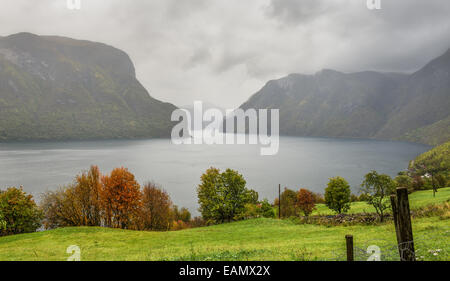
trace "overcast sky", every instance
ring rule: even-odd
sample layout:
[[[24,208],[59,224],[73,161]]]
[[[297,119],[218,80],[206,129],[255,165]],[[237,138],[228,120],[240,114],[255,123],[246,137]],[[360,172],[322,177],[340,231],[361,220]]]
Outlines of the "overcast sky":
[[[0,0],[0,36],[26,31],[42,35],[57,35],[102,42],[120,48],[129,54],[135,65],[138,78],[155,98],[181,105],[191,104],[194,100],[202,100],[228,108],[236,107],[246,100],[269,80],[279,78],[293,72],[312,74],[326,67],[346,72],[370,70],[411,72],[450,48],[450,0],[381,0],[381,10],[369,10],[366,6],[366,0],[132,0],[82,0],[81,10],[67,10],[66,0]]]

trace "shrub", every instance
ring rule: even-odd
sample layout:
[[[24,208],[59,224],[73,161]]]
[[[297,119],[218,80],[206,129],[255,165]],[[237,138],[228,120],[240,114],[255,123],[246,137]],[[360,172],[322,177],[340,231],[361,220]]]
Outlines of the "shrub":
[[[363,193],[361,193],[358,198],[358,201],[362,202],[367,201],[368,201],[369,197],[367,194]]]
[[[331,178],[325,191],[325,202],[327,207],[332,210],[339,214],[344,213],[348,211],[350,207],[350,187],[348,183],[344,178],[340,177],[334,177],[336,178]]]
[[[422,190],[426,189],[425,187],[425,183],[421,176],[417,175],[415,175],[412,179],[412,181],[411,186],[413,190]]]
[[[11,187],[4,191],[0,191],[0,210],[2,225],[0,228],[0,234],[5,235],[34,232],[40,227],[41,223],[42,213],[38,208],[31,195],[27,194],[20,188]]]
[[[359,197],[356,195],[355,194],[351,194],[350,197],[350,201],[353,202],[358,202],[359,201]]]
[[[244,210],[235,216],[235,220],[240,220],[247,219],[256,218],[260,217],[261,214],[259,210],[259,206],[255,205],[257,204],[250,203],[246,203],[244,206]]]
[[[309,216],[315,208],[315,204],[314,197],[313,193],[306,189],[300,189],[297,195],[297,199],[296,204],[299,209],[303,212],[305,216]]]
[[[190,225],[189,224],[184,222],[181,220],[175,220],[171,226],[171,230],[175,230],[174,231],[185,229],[190,227]]]
[[[274,218],[275,216],[275,211],[273,207],[268,201],[269,200],[265,199],[260,203],[260,212],[263,217],[268,218]]]
[[[198,217],[194,217],[190,222],[191,227],[202,227],[207,225],[206,221],[201,217],[197,216]]]

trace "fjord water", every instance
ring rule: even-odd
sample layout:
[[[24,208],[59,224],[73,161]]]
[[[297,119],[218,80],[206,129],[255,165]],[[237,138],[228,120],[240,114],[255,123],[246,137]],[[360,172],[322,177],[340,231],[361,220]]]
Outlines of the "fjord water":
[[[99,166],[102,172],[110,172],[113,168],[123,166],[135,174],[139,182],[152,181],[159,183],[170,195],[176,205],[188,207],[193,214],[198,214],[197,209],[196,188],[200,181],[201,174],[208,168],[212,166],[222,169],[229,168],[238,170],[245,178],[249,187],[259,192],[260,198],[267,198],[271,201],[277,196],[279,183],[292,189],[307,188],[316,192],[323,192],[330,177],[341,176],[348,180],[354,192],[358,191],[364,174],[372,170],[395,176],[397,172],[406,169],[410,160],[429,149],[429,146],[402,142],[346,139],[285,137],[280,137],[279,154],[272,156],[260,156],[260,145],[173,145],[169,139],[73,142],[31,143],[0,143],[0,189],[10,186],[23,186],[24,190],[38,198],[43,191],[56,189],[60,186],[71,182],[76,174],[94,164]]]

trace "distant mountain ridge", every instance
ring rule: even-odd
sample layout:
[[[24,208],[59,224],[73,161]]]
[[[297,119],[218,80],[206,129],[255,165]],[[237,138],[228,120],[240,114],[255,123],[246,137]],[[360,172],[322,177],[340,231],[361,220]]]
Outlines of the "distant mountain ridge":
[[[136,78],[134,66],[127,54],[113,47],[99,43],[56,36],[40,36],[29,33],[20,33],[0,38],[0,141],[29,140],[101,139],[112,138],[137,138],[169,136],[172,125],[170,115],[176,106],[152,98]]]
[[[450,48],[446,53],[435,59],[413,74],[385,73],[370,71],[351,73],[344,73],[333,70],[323,70],[313,75],[291,74],[281,79],[269,81],[263,88],[252,96],[239,107],[243,109],[254,108],[280,108],[280,133],[286,135],[362,138],[390,139],[403,140],[436,145],[449,140],[450,136]]]

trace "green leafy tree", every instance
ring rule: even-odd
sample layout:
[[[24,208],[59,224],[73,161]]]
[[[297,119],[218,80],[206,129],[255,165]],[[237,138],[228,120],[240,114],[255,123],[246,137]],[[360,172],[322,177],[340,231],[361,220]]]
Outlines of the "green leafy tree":
[[[0,213],[3,217],[2,221],[7,223],[2,223],[2,229],[0,234],[5,235],[34,232],[41,225],[42,213],[38,208],[31,195],[27,194],[21,188],[9,187],[6,191],[0,192]]]
[[[281,194],[281,217],[285,217],[286,218],[299,215],[298,214],[297,198],[297,194],[298,193],[293,190],[286,188],[285,188],[283,192]]]
[[[240,213],[245,212],[245,204],[257,202],[257,194],[256,192],[246,188],[246,182],[241,174],[236,171],[229,169],[222,173],[217,169],[212,167],[205,172],[201,177],[201,184],[197,187],[198,202],[200,206],[199,210],[205,220],[216,223],[221,223],[238,219]]]
[[[371,171],[370,173],[366,174],[363,183],[361,184],[362,188],[362,192],[367,195],[367,203],[373,206],[379,216],[381,222],[383,222],[385,210],[387,210],[390,206],[389,196],[394,192],[396,185],[395,181],[392,180],[391,177],[385,174],[379,174],[375,171]]]
[[[191,219],[191,214],[187,208],[183,207],[180,209],[179,210],[177,205],[174,205],[173,208],[174,216],[176,221],[182,221],[185,223],[189,223]]]
[[[350,208],[350,197],[351,193],[349,184],[344,178],[340,177],[331,178],[325,191],[325,203],[328,208],[334,211],[339,214],[347,212]]]

